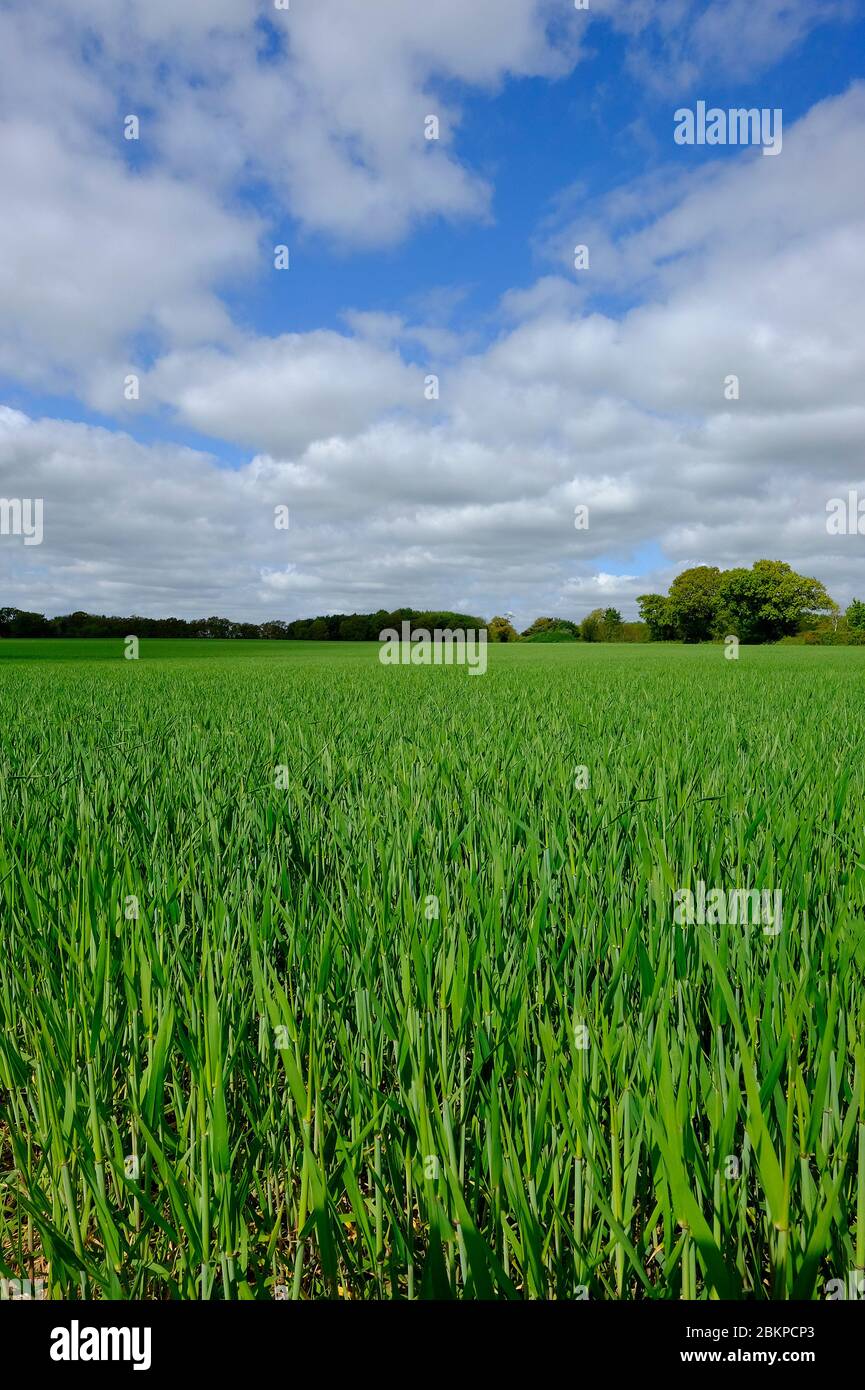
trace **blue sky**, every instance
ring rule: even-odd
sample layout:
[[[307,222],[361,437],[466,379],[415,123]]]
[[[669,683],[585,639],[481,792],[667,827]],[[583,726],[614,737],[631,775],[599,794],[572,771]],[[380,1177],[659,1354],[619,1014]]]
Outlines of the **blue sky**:
[[[599,0],[584,14],[557,0],[442,0],[428,11],[383,0],[360,11],[346,0],[293,0],[289,15],[262,0],[118,7],[105,0],[60,0],[47,13],[7,0],[0,7],[0,171],[6,206],[0,256],[0,493],[45,498],[45,536],[40,548],[0,539],[1,601],[51,611],[225,612],[236,618],[373,608],[397,603],[576,616],[610,601],[633,615],[637,597],[690,563],[745,564],[768,553],[818,575],[842,602],[855,592],[862,538],[826,535],[826,502],[862,482],[861,270],[864,11],[861,3]],[[676,146],[673,112],[701,100],[710,106],[782,109],[784,148],[775,159],[741,146]],[[576,534],[570,518],[578,502],[591,506],[590,530]],[[291,532],[274,534],[273,508],[291,507]],[[573,270],[575,243],[590,246],[591,269]],[[423,140],[425,115],[440,116],[441,140]],[[272,268],[277,243],[290,246],[291,270]],[[722,387],[731,372],[741,378],[741,398],[730,402]],[[140,139],[122,138],[126,114],[139,116]],[[439,377],[438,400],[423,394],[429,373]],[[130,373],[138,377],[138,400],[123,397]]]

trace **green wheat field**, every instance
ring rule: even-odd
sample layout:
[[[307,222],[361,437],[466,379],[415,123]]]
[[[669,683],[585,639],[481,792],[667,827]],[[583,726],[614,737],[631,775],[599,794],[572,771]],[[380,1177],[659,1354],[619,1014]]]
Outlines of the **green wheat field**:
[[[45,1298],[168,1299],[818,1299],[865,1267],[865,650],[743,647],[736,662],[721,647],[556,645],[491,648],[485,677],[457,668],[382,667],[375,644],[142,641],[139,661],[124,660],[122,642],[2,642],[0,658],[0,1276],[42,1281]],[[673,892],[698,885],[782,892],[783,928],[773,937],[754,924],[677,926]]]

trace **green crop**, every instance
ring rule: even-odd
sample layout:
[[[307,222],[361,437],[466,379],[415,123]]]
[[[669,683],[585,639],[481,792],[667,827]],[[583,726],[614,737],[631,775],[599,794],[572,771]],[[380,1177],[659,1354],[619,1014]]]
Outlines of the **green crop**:
[[[743,648],[735,662],[720,647],[543,645],[490,648],[488,674],[472,679],[464,668],[381,667],[374,645],[143,642],[136,662],[115,642],[1,643],[0,660],[0,1275],[42,1279],[51,1298],[813,1298],[865,1266],[865,698],[865,653],[857,649]],[[752,923],[675,924],[674,893],[695,887],[781,892],[784,918],[777,936]]]

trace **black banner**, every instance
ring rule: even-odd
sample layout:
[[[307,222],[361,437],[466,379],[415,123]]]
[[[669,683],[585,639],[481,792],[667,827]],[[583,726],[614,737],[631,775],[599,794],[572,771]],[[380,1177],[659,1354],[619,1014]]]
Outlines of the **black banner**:
[[[701,1372],[708,1367],[758,1366],[771,1373],[799,1367],[822,1374],[857,1364],[862,1352],[864,1323],[861,1302],[844,1299],[805,1303],[642,1302],[638,1303],[353,1303],[349,1302],[197,1303],[62,1303],[28,1300],[0,1302],[0,1332],[7,1355],[11,1346],[37,1377],[98,1376],[103,1370],[156,1375],[214,1371],[223,1379],[256,1376],[265,1366],[297,1366],[308,1359],[329,1376],[342,1366],[392,1369],[392,1353],[408,1335],[424,1350],[422,1364],[428,1374],[437,1362],[463,1372],[468,1359],[487,1372],[499,1365],[513,1374],[515,1354],[566,1357],[576,1370],[600,1364],[617,1373],[659,1374],[673,1367]],[[399,1339],[382,1345],[380,1337]]]

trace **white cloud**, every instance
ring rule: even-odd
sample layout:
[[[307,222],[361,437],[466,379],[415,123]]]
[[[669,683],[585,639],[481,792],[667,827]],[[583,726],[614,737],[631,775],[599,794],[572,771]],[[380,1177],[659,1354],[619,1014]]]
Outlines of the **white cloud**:
[[[123,365],[128,342],[139,334],[150,334],[157,343],[182,344],[232,336],[230,317],[211,287],[215,280],[254,266],[259,225],[251,215],[227,214],[209,194],[158,172],[132,173],[111,153],[69,151],[55,129],[25,121],[6,121],[0,138],[0,186],[3,190],[3,214],[0,218],[0,301],[3,305],[0,371],[57,389],[82,387],[106,372],[111,379],[104,403],[108,409],[122,401]]]
[[[405,364],[396,352],[327,331],[318,331],[303,335],[291,334],[272,340],[255,339],[240,346],[231,354],[212,351],[172,354],[160,360],[142,389],[174,405],[181,420],[199,431],[250,446],[288,455],[303,451],[310,443],[344,435],[355,435],[387,412],[423,402],[423,375]]]

